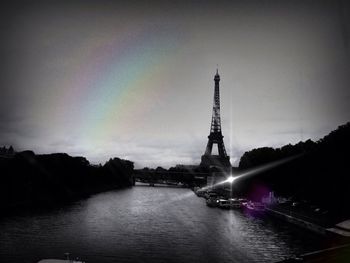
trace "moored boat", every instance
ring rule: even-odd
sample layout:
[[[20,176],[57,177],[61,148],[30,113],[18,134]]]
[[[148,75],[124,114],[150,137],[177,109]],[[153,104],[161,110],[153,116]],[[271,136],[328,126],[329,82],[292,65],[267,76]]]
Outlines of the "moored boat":
[[[85,263],[85,262],[77,260],[69,260],[53,259],[45,259],[41,260],[37,263]]]
[[[215,192],[206,192],[204,195],[205,199],[216,198],[218,198],[218,194]]]
[[[238,209],[242,207],[241,203],[238,199],[232,198],[228,199],[219,199],[218,206],[218,207],[226,209]]]
[[[230,208],[230,204],[229,200],[225,199],[219,199],[218,202],[219,200],[218,205],[218,207],[226,209],[229,209]]]
[[[196,190],[195,193],[198,197],[205,197],[205,195],[207,191],[203,189],[199,188],[201,189]]]
[[[206,205],[210,207],[218,207],[219,205],[219,199],[214,197],[210,198],[209,197],[206,201]]]
[[[238,200],[240,199],[232,198],[230,199],[229,200],[230,204],[230,208],[234,209],[238,209],[242,207],[242,203]]]
[[[79,258],[75,258],[77,259],[75,260],[70,259],[70,253],[66,253],[64,254],[66,258],[65,260],[59,259],[43,259],[38,262],[39,263],[86,263],[85,261],[81,261]]]
[[[241,206],[245,206],[247,204],[248,200],[245,198],[240,198],[238,199],[241,204]]]
[[[259,202],[254,202],[250,201],[246,203],[245,207],[246,207],[248,211],[256,213],[260,213],[265,211],[265,205]]]

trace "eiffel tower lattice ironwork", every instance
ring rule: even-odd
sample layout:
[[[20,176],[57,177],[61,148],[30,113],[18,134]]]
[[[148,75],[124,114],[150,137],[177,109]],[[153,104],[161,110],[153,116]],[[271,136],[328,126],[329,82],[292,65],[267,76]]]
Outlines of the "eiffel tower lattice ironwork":
[[[220,108],[220,93],[219,88],[220,76],[217,69],[214,79],[215,84],[214,89],[214,99],[213,104],[212,119],[211,124],[210,133],[208,137],[208,141],[205,153],[201,158],[201,166],[205,166],[210,167],[210,166],[223,167],[231,167],[230,161],[225,149],[221,127]],[[212,152],[214,143],[218,148],[218,155],[213,155]]]

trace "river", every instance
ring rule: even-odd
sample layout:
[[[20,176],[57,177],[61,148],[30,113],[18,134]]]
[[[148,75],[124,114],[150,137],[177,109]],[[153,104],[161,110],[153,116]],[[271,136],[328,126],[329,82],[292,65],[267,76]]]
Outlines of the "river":
[[[197,197],[190,189],[165,187],[136,186],[129,189],[112,191],[95,195],[87,199],[75,202],[68,206],[37,212],[23,212],[0,219],[0,262],[22,262],[34,263],[43,258],[64,258],[63,254],[68,251],[75,257],[77,256],[88,263],[97,262],[237,262],[274,262],[296,254],[304,253],[322,247],[322,241],[319,236],[267,216],[262,218],[250,217],[239,211],[206,207],[204,199]]]

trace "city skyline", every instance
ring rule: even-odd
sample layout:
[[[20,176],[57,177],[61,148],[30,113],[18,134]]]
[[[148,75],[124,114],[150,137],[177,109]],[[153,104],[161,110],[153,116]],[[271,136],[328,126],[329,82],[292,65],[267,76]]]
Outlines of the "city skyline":
[[[38,153],[65,152],[72,155],[84,156],[93,163],[103,163],[113,157],[125,158],[135,162],[136,167],[172,166],[178,164],[199,164],[201,156],[204,152],[210,127],[215,75],[217,63],[221,80],[220,84],[222,129],[227,152],[233,165],[237,165],[241,154],[254,148],[267,146],[276,147],[309,139],[317,140],[350,120],[349,102],[349,5],[342,1],[299,1],[254,1],[186,2],[156,1],[150,6],[137,1],[128,4],[116,1],[55,1],[48,3],[35,1],[30,5],[24,2],[8,3],[3,10],[4,41],[0,44],[2,77],[1,84],[0,145],[14,145],[16,150],[33,150]]]

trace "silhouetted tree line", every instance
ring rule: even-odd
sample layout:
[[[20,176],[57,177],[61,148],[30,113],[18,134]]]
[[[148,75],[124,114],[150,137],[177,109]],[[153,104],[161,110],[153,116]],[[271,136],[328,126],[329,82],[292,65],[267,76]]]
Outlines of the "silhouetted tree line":
[[[268,163],[285,158],[294,156],[312,151],[316,147],[317,143],[316,143],[309,139],[309,140],[293,145],[289,144],[284,146],[280,148],[275,149],[270,147],[265,147],[254,149],[250,151],[244,153],[240,160],[239,165],[239,169],[245,169]]]
[[[135,170],[135,177],[146,180],[153,181],[151,180],[158,181],[156,180],[170,181],[182,183],[190,187],[197,185],[204,185],[207,181],[203,179],[197,177],[201,175],[204,176],[218,170],[215,168],[210,168],[192,165],[177,165],[168,169],[158,166],[156,169],[145,167],[143,169]]]
[[[247,152],[242,156],[239,166],[240,170],[248,170],[261,165],[285,158],[295,156],[299,157],[258,175],[240,179],[234,185],[234,191],[247,195],[252,198],[258,198],[259,192],[265,194],[269,191],[273,190],[279,195],[290,197],[295,200],[316,204],[328,210],[336,217],[346,218],[350,216],[350,170],[349,166],[350,134],[350,122],[339,127],[323,138],[316,142],[310,140],[293,145],[287,145],[279,149],[275,149],[266,147],[257,149]]]
[[[40,155],[36,155],[31,151],[18,152],[11,158],[4,158],[0,157],[0,208],[9,208],[21,206],[31,206],[54,205],[58,203],[85,197],[91,194],[111,189],[130,186],[132,185],[133,162],[117,158],[111,159],[103,165],[96,166],[90,165],[89,161],[83,157],[72,157],[64,153],[60,153]]]
[[[6,148],[6,146],[2,146],[4,147],[0,147],[0,156],[4,157],[11,156],[15,154],[14,148],[11,146],[8,147],[10,148]]]

